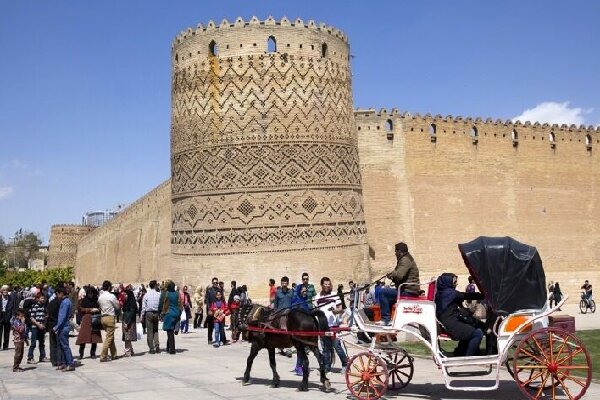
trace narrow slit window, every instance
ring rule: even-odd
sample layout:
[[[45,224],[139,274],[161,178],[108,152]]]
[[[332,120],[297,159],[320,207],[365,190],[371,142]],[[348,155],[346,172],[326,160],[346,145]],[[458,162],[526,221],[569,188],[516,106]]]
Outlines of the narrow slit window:
[[[321,54],[323,58],[327,57],[327,55],[328,47],[326,43],[324,43],[322,44],[322,48],[321,50],[322,54]]]
[[[269,36],[268,40],[267,41],[267,52],[272,53],[277,51],[276,39],[272,36]]]
[[[213,40],[209,43],[209,51],[210,55],[215,56],[219,55],[218,54],[218,47],[217,43]]]

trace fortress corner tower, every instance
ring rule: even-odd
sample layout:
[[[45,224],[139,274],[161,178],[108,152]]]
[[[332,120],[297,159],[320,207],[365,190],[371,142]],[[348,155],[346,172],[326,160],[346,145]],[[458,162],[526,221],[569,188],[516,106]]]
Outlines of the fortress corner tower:
[[[237,270],[238,282],[256,281],[258,276],[277,279],[286,273],[294,281],[305,270],[311,271],[314,280],[325,274],[341,282],[368,275],[368,260],[366,256],[366,232],[355,125],[353,112],[348,42],[346,36],[335,28],[310,22],[268,19],[260,22],[256,17],[247,22],[239,18],[233,23],[223,20],[218,26],[212,22],[184,32],[174,40],[172,50],[171,199],[172,203],[171,245],[173,273],[184,277],[232,275]]]

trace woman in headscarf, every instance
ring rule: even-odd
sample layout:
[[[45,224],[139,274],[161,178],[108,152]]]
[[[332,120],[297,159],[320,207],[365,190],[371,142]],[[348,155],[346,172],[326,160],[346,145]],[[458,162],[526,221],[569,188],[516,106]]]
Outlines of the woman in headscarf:
[[[122,311],[122,339],[125,343],[125,349],[124,356],[129,357],[134,355],[132,344],[133,341],[137,341],[137,329],[136,325],[137,307],[137,303],[135,294],[131,285],[128,285],[125,289],[125,299]]]
[[[91,343],[90,358],[95,359],[96,355],[97,344],[103,342],[101,331],[92,327],[92,315],[100,313],[98,302],[98,290],[90,285],[85,288],[85,295],[78,304],[78,311],[81,315],[81,321],[79,333],[76,341],[76,345],[79,345],[79,353],[80,359],[83,359],[86,344]]]
[[[171,354],[175,354],[175,329],[179,327],[180,318],[183,307],[181,298],[175,288],[175,283],[170,280],[166,282],[166,290],[161,293],[159,304],[163,321],[163,330],[167,332],[167,351]]]
[[[457,282],[457,275],[450,273],[445,273],[437,278],[437,288],[435,300],[436,306],[436,315],[438,319],[444,326],[447,332],[453,340],[459,341],[458,347],[454,350],[454,356],[470,356],[477,355],[478,351],[483,335],[484,325],[479,321],[474,318],[469,310],[463,306],[463,300],[483,300],[484,296],[480,293],[465,293],[456,290]]]

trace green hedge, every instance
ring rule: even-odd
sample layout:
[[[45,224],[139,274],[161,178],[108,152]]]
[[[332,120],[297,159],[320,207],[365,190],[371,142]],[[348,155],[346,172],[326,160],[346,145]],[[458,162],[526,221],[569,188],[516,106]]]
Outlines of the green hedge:
[[[66,267],[64,268],[54,268],[43,271],[26,270],[24,271],[6,271],[0,277],[0,285],[8,284],[13,286],[28,287],[35,284],[39,284],[45,281],[50,285],[55,286],[59,283],[71,281],[74,279],[74,271],[73,267]]]

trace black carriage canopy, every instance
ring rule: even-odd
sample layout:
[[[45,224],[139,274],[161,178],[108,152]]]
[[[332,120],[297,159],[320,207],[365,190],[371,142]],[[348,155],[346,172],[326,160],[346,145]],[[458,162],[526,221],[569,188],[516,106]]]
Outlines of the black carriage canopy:
[[[519,242],[509,237],[485,237],[481,236],[470,242],[458,246],[464,261],[479,290],[483,293],[490,307],[498,314],[509,314],[519,310],[530,309],[542,309],[546,303],[547,297],[545,277],[541,259],[536,248]]]

